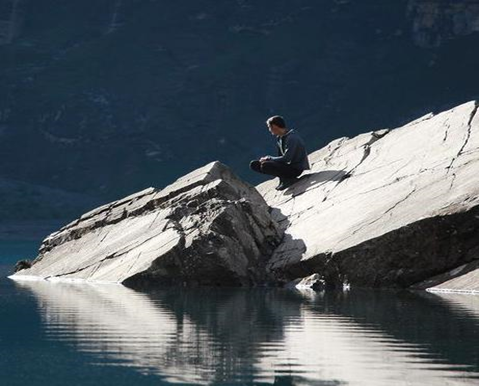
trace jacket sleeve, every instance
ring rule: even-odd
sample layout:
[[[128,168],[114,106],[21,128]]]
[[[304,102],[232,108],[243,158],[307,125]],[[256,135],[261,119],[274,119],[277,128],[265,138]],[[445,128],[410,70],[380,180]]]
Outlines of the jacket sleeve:
[[[299,143],[296,138],[292,136],[287,139],[285,153],[282,155],[275,157],[271,157],[272,160],[278,161],[286,163],[290,163],[292,161],[293,157],[293,156],[297,150],[299,145]]]

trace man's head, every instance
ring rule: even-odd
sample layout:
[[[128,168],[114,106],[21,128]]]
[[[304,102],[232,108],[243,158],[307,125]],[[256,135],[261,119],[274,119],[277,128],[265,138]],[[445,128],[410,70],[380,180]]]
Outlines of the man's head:
[[[287,130],[286,127],[285,121],[283,117],[278,115],[276,115],[267,119],[266,123],[270,132],[275,135],[281,135],[285,134]]]

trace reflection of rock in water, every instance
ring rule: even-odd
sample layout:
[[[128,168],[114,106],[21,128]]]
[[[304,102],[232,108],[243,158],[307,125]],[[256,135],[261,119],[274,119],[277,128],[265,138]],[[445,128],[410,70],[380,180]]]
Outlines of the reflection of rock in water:
[[[472,296],[453,294],[432,294],[420,291],[416,292],[404,291],[400,292],[360,290],[345,293],[331,293],[319,299],[316,294],[309,298],[308,305],[317,314],[326,314],[331,313],[347,317],[364,326],[380,326],[383,331],[397,340],[428,348],[429,354],[444,358],[449,363],[460,366],[473,366],[477,371],[479,360],[479,347],[473,344],[468,345],[461,342],[461,337],[466,337],[469,342],[479,341],[479,296]]]
[[[437,293],[429,295],[424,293],[423,296],[427,296],[433,298],[442,303],[446,305],[455,313],[459,315],[463,315],[467,317],[460,319],[469,319],[473,320],[477,324],[479,321],[479,296],[465,296],[461,294],[447,293]],[[479,335],[479,331],[476,331],[478,335]]]
[[[78,350],[103,356],[119,365],[135,367],[146,373],[157,373],[163,375],[169,380],[180,380],[186,382],[200,382],[208,379],[208,375],[186,370],[191,365],[190,360],[200,358],[205,368],[210,358],[209,354],[211,338],[206,336],[206,332],[186,318],[179,320],[172,313],[167,311],[158,304],[151,302],[146,296],[121,286],[114,286],[55,284],[44,282],[24,282],[18,285],[31,289],[38,298],[43,315],[47,334],[51,338],[73,343]],[[181,347],[183,351],[171,356],[171,349],[174,345]],[[199,339],[204,343],[200,346],[195,344]]]
[[[431,346],[439,352],[447,357],[453,363],[470,363],[479,366],[479,345],[475,344],[469,345],[464,344],[461,338],[457,338],[455,346],[447,345],[445,341],[440,337],[449,336],[461,336],[466,337],[467,342],[479,342],[479,296],[474,296],[461,294],[445,293],[420,293],[420,296],[428,299],[430,320],[427,324],[434,328],[425,329],[425,334],[433,335],[429,338],[433,342]],[[443,317],[446,313],[447,317]]]
[[[345,306],[353,299],[344,294],[339,298],[322,297],[318,295],[305,299],[294,293],[276,290],[220,290],[214,289],[157,291],[149,294],[141,294],[119,286],[72,285],[37,282],[22,282],[17,284],[32,291],[38,299],[48,338],[71,343],[78,349],[100,359],[102,364],[128,366],[145,373],[156,374],[171,382],[212,383],[248,383],[259,382],[280,384],[363,385],[385,384],[436,385],[440,384],[461,385],[469,384],[467,378],[453,378],[454,375],[466,375],[453,366],[430,355],[426,347],[396,338],[396,334],[385,333],[379,323],[361,318],[359,310],[380,309],[380,303],[358,302],[356,311],[349,303],[349,315]],[[395,303],[396,297],[389,296],[390,303]]]
[[[281,343],[284,338],[283,328],[285,321],[300,318],[301,299],[298,295],[288,291],[252,290],[231,290],[207,288],[194,290],[186,289],[180,292],[176,289],[165,291],[158,291],[150,296],[176,315],[179,321],[185,317],[205,329],[209,335],[215,337],[219,346],[212,354],[215,358],[215,380],[219,382],[226,382],[237,374],[254,374],[263,373],[265,369],[260,369],[256,367],[257,358],[262,356],[264,348],[275,350]]]
[[[161,291],[147,295],[117,285],[79,285],[63,283],[38,282],[19,282],[18,285],[30,289],[38,297],[49,337],[72,343],[81,351],[106,357],[118,365],[135,367],[143,372],[160,374],[170,381],[202,383],[226,381],[236,374],[256,374],[254,348],[257,343],[282,340],[281,331],[282,319],[272,313],[271,307],[276,305],[276,311],[281,312],[281,306],[292,308],[283,314],[299,315],[300,302],[278,303],[274,292],[270,292],[265,297],[258,293],[250,297],[250,291],[204,290],[179,292],[181,290]],[[298,300],[294,294],[285,292],[284,297]],[[259,327],[266,322],[268,328]]]

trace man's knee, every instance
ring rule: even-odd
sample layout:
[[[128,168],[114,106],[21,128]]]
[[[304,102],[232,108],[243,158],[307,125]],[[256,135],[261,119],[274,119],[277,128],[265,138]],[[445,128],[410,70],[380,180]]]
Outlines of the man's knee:
[[[265,174],[273,175],[274,176],[278,176],[279,174],[279,167],[281,166],[279,162],[277,161],[271,160],[267,160],[261,164],[261,172]]]
[[[260,161],[256,160],[252,160],[250,163],[250,169],[251,169],[257,172],[261,172],[261,165]]]

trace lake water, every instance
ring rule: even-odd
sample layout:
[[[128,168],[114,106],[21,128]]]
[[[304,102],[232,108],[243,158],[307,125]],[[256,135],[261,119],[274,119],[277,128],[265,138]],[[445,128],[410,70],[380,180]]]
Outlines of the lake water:
[[[229,384],[296,385],[379,385],[479,385],[479,296],[366,290],[327,294],[303,293],[274,289],[237,290],[227,289],[173,289],[142,293],[115,285],[90,285],[37,282],[14,282],[5,278],[17,258],[34,257],[37,244],[0,243],[0,386],[23,385],[97,385]]]

